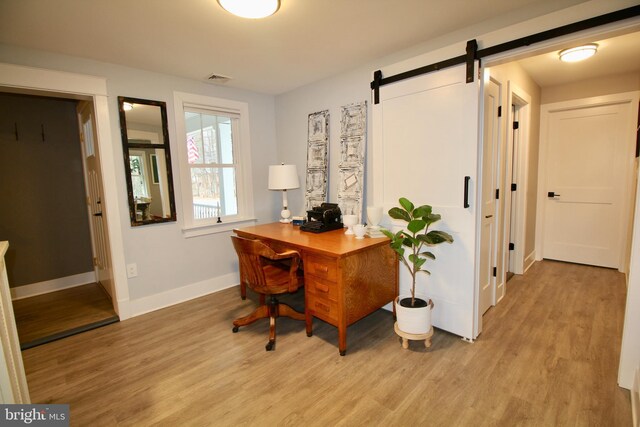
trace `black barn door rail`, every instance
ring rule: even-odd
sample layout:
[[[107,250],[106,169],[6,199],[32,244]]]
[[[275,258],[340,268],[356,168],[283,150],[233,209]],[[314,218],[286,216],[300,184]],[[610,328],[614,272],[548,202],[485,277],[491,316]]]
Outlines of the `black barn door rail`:
[[[395,82],[451,67],[460,64],[466,63],[466,80],[468,84],[474,81],[474,61],[493,55],[548,40],[592,28],[635,17],[640,15],[640,5],[638,5],[559,27],[479,50],[475,39],[467,42],[466,49],[466,54],[383,78],[381,70],[375,71],[373,80],[370,86],[374,93],[374,103],[379,104],[379,87]]]

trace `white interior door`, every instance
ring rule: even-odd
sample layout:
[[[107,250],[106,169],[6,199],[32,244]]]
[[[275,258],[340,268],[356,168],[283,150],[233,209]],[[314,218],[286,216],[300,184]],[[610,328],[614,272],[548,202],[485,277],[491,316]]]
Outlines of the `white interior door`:
[[[615,268],[620,268],[621,252],[625,244],[622,232],[625,221],[624,208],[628,168],[631,160],[629,142],[630,102],[617,104],[573,108],[548,112],[545,134],[546,144],[544,194],[544,219],[543,258]]]
[[[85,173],[85,187],[87,196],[88,210],[92,243],[94,266],[96,280],[113,298],[114,294],[111,265],[108,247],[108,236],[106,228],[106,222],[103,216],[104,206],[104,200],[103,191],[95,126],[95,122],[92,105],[87,102],[81,102],[78,107],[79,122]]]
[[[434,224],[433,228],[450,232],[456,241],[431,248],[437,259],[426,266],[432,275],[420,275],[417,287],[418,292],[426,293],[435,303],[432,322],[435,326],[472,340],[478,333],[475,279],[476,253],[476,187],[477,179],[479,82],[465,83],[465,66],[459,66],[383,86],[380,90],[380,103],[373,106],[374,201],[376,205],[384,207],[385,217],[382,224],[396,233],[403,224],[393,223],[386,213],[392,206],[398,206],[399,197],[406,197],[417,205],[426,204],[433,206],[434,212],[442,215],[442,220]],[[400,294],[409,293],[410,275],[401,267],[400,282]],[[468,207],[464,206],[465,181],[468,186]]]
[[[483,98],[484,103],[483,126],[482,176],[480,244],[479,283],[480,293],[479,297],[480,313],[486,312],[491,306],[495,304],[496,296],[497,252],[497,211],[496,207],[497,203],[496,193],[498,177],[498,154],[500,129],[499,125],[498,108],[500,104],[500,92],[498,84],[490,79],[485,79]]]

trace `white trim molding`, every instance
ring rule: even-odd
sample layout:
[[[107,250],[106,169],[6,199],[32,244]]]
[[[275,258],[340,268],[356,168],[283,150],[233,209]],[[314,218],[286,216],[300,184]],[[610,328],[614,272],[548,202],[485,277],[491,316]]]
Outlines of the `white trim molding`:
[[[95,272],[90,270],[89,272],[81,273],[73,275],[35,283],[11,288],[11,292],[12,300],[17,300],[25,298],[44,294],[92,283],[96,281]]]
[[[194,299],[238,285],[239,281],[239,273],[230,273],[225,275],[220,276],[187,285],[182,287],[130,301],[130,311],[131,317],[137,316]]]

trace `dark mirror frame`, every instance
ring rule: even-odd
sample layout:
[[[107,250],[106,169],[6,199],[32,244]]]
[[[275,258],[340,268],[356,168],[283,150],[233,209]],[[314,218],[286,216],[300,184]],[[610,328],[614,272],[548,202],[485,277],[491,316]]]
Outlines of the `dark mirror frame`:
[[[118,102],[123,148],[123,152],[130,216],[131,225],[136,226],[159,223],[176,221],[176,212],[170,150],[166,104],[165,102],[118,96]],[[130,157],[129,150],[133,148],[146,149],[163,149],[165,156],[167,183],[167,188],[169,199],[170,217],[138,220],[136,216],[136,205],[134,199],[133,188],[131,176]],[[127,127],[126,114],[124,107],[124,102],[129,103],[156,106],[160,108],[162,124],[162,136],[163,140],[162,144],[155,143],[129,142]]]

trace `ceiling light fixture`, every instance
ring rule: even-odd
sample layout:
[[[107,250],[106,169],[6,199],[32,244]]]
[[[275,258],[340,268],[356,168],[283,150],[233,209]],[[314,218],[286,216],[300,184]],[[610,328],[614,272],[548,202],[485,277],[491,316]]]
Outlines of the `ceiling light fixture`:
[[[221,7],[234,15],[245,18],[254,19],[265,18],[275,13],[280,8],[280,0],[217,0]]]
[[[561,61],[566,62],[576,62],[581,61],[590,57],[594,55],[597,51],[598,45],[596,44],[588,44],[560,51],[559,56]]]

